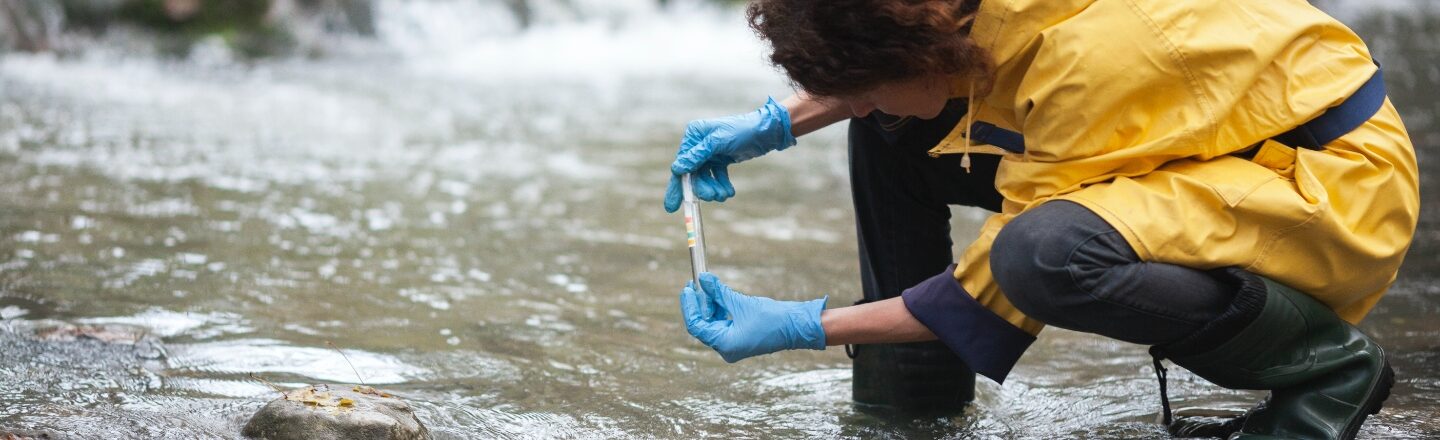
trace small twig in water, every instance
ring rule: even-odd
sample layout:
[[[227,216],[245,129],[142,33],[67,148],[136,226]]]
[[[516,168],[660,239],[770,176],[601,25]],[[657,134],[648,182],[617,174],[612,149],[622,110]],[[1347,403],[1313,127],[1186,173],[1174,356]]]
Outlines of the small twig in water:
[[[249,377],[263,383],[278,392],[281,393],[283,398],[288,398],[288,392],[280,387],[267,380],[252,372],[248,373]]]
[[[351,361],[348,358],[335,344],[330,341],[326,341],[326,344],[339,353],[349,365],[357,376],[357,378],[361,385],[368,386],[364,381],[363,378]]]

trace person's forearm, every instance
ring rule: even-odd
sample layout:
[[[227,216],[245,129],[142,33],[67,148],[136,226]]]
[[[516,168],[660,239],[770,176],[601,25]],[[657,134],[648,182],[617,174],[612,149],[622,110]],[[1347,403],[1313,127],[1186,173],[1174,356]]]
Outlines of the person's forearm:
[[[936,336],[912,315],[901,298],[897,297],[875,302],[847,307],[826,310],[821,313],[821,324],[824,331],[827,345],[917,342],[935,340]]]
[[[796,137],[802,136],[843,120],[847,119],[851,116],[847,107],[838,98],[823,98],[813,97],[801,92],[787,98],[781,102],[790,114],[792,135]]]

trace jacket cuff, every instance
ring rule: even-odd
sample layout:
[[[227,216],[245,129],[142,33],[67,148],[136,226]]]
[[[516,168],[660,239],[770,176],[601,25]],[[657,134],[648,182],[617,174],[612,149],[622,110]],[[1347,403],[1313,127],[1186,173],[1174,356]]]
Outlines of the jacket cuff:
[[[901,294],[904,303],[912,315],[929,329],[974,371],[991,379],[998,383],[1002,383],[1014,365],[1036,338],[1028,333],[1012,325],[976,301],[959,283],[952,275],[956,267],[952,265],[945,271],[905,291]]]

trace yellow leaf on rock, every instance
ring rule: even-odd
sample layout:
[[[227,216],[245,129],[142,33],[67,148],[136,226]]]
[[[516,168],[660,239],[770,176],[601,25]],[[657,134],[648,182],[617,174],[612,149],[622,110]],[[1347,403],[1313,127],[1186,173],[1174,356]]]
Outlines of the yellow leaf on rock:
[[[357,385],[352,388],[352,391],[362,394],[366,394],[379,396],[384,398],[388,398],[392,397],[390,394],[376,390],[374,387]]]

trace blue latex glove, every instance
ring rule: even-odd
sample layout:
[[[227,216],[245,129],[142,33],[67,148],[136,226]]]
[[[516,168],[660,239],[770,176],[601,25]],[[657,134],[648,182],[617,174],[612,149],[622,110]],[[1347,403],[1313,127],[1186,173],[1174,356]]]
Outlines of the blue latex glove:
[[[730,289],[709,272],[702,274],[700,279],[704,292],[696,292],[692,282],[688,283],[680,295],[681,310],[690,334],[719,353],[725,361],[732,363],[749,357],[790,349],[824,350],[826,338],[819,319],[828,297],[803,302],[779,301],[768,298],[749,296]]]
[[[681,204],[682,194],[679,176],[693,172],[692,184],[697,198],[709,201],[723,201],[735,195],[735,190],[729,179],[728,165],[764,155],[771,151],[783,150],[797,143],[791,131],[791,122],[788,110],[771,98],[757,110],[749,113],[718,118],[692,121],[688,124],[675,160],[671,166],[672,175],[665,194],[664,205],[667,212],[675,212]]]

